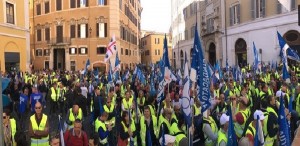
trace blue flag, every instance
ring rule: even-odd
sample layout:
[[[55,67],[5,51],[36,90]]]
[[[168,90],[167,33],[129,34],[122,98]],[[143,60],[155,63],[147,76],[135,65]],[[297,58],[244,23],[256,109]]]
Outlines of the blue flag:
[[[279,128],[279,135],[280,133],[279,138],[280,146],[290,146],[290,142],[289,135],[287,120],[286,118],[284,105],[283,98],[283,97],[281,94],[280,101],[279,114],[278,118]]]
[[[90,65],[90,60],[88,59],[85,66],[84,74],[85,76],[87,72]]]
[[[257,146],[264,146],[264,137],[262,129],[262,127],[259,117],[259,115],[257,115],[256,130],[255,136],[254,139],[254,145]]]
[[[202,106],[201,111],[202,113],[208,109],[211,105],[210,100],[210,81],[208,73],[208,70],[206,66],[207,65],[202,51],[203,51],[199,37],[197,29],[197,23],[196,26],[194,38],[194,45],[193,49],[196,51],[192,51],[197,54],[195,55],[198,60],[197,63],[197,80],[197,95],[200,100]]]
[[[108,78],[107,76],[108,83],[111,87],[114,86],[113,83],[113,78],[112,74],[113,76],[112,69],[110,62],[109,60],[109,67]]]
[[[129,78],[129,70],[127,70],[123,75],[122,80],[123,82]]]
[[[1,93],[7,88],[10,82],[10,79],[8,78],[2,78],[2,92]]]
[[[289,47],[282,37],[279,33],[278,31],[277,33],[278,39],[280,47],[281,47],[280,54],[283,65],[283,70],[282,68],[283,74],[283,79],[285,80],[289,78],[288,69],[287,55],[287,51],[289,48]]]
[[[258,53],[254,42],[253,41],[253,45],[254,59],[254,64],[253,62],[254,65],[253,67],[255,72],[256,71],[258,70],[259,59],[258,61]]]
[[[150,77],[150,96],[154,96],[156,93],[155,85],[154,78],[154,72],[151,72]]]
[[[63,130],[64,132],[63,128],[62,124],[63,126],[61,119],[62,119],[60,115],[59,116],[59,128],[60,134],[59,132],[60,138],[60,142],[62,146],[65,146],[64,137]]]
[[[229,106],[228,112],[229,118],[229,122],[227,134],[228,135],[228,139],[227,146],[237,146],[237,138],[234,130],[234,126],[232,116],[231,106]]]
[[[287,55],[285,56],[287,57],[298,62],[300,62],[300,58],[297,53],[296,51],[292,50],[289,46],[285,41],[284,39],[278,31],[277,32],[277,33],[279,44],[281,48],[280,56],[283,57],[283,55]]]

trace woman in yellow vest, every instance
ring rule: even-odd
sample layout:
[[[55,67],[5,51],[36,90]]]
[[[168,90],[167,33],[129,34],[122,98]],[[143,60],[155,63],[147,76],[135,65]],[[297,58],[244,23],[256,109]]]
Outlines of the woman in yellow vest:
[[[118,140],[118,145],[123,145],[123,143],[129,146],[130,146],[130,143],[134,143],[132,144],[137,145],[137,138],[136,134],[137,134],[136,128],[133,120],[129,115],[127,111],[123,111],[122,114],[122,120],[121,124],[120,133]]]
[[[141,90],[140,89],[138,98],[137,100],[138,106],[141,110],[142,109],[144,108],[145,100],[144,92]]]
[[[122,105],[122,111],[128,111],[132,106],[133,98],[131,97],[131,93],[132,92],[128,91],[127,90],[125,98],[123,98],[122,103],[121,107]]]
[[[17,144],[15,140],[16,128],[16,123],[15,119],[10,119],[10,114],[9,110],[5,109],[3,111],[3,123],[4,139],[4,144],[8,146],[17,146]]]
[[[263,122],[263,132],[265,137],[264,137],[265,142],[265,146],[273,146],[273,145],[277,138],[278,131],[279,126],[277,121],[278,117],[278,115],[275,110],[280,108],[276,106],[276,100],[274,96],[272,95],[268,95],[264,101],[262,101],[262,109],[263,107],[266,111],[264,113],[265,118]]]
[[[106,120],[106,124],[111,124],[113,128],[115,124],[115,106],[113,102],[112,104],[112,98],[109,96],[108,98],[107,96],[106,103],[103,107],[104,111],[108,113],[108,119]]]
[[[35,105],[35,109],[36,113],[30,117],[29,131],[29,135],[31,139],[31,146],[49,146],[49,123],[46,115],[42,113],[42,104],[39,102],[38,101]],[[41,122],[36,122],[39,121]]]

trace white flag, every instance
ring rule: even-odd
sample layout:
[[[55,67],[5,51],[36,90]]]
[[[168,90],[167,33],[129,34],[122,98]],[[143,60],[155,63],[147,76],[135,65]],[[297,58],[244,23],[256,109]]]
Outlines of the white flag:
[[[289,11],[291,11],[291,0],[278,0],[281,4],[281,5],[287,9]]]

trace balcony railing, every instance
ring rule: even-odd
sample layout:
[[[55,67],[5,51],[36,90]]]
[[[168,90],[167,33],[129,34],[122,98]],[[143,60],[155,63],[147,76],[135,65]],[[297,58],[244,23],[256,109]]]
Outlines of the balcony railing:
[[[70,45],[71,44],[71,40],[70,37],[58,37],[56,38],[52,38],[49,40],[47,42],[48,45]]]

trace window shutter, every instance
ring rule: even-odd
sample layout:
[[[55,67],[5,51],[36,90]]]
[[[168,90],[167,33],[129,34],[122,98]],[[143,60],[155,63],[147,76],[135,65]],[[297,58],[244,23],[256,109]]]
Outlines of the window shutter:
[[[77,8],[81,7],[80,6],[80,0],[77,0]]]
[[[262,10],[262,15],[260,16],[265,17],[266,13],[266,8],[265,10],[266,6],[265,0],[261,0]]]
[[[107,23],[104,23],[104,29],[105,37],[107,37]]]
[[[255,0],[251,0],[251,15],[252,19],[255,19]]]
[[[291,11],[295,10],[296,8],[296,0],[291,0]]]
[[[90,37],[89,36],[89,28],[87,23],[86,25],[86,38]]]
[[[98,38],[99,36],[99,23],[96,23],[96,34]]]
[[[239,25],[240,21],[240,4],[237,4],[237,22]]]
[[[234,8],[235,7],[230,7],[230,26],[234,25],[233,24],[234,16],[234,10],[233,12]],[[209,27],[209,24],[207,23],[208,26],[206,27]]]
[[[75,54],[77,54],[77,48],[75,48]]]
[[[89,5],[89,0],[86,0],[86,7],[90,6]]]
[[[88,48],[85,48],[85,54],[88,54]]]
[[[277,3],[277,14],[281,14],[282,12],[282,6],[280,2],[278,0]]]
[[[104,5],[107,5],[107,0],[104,0]]]
[[[81,30],[80,24],[76,25],[78,26],[77,29],[77,33],[78,31],[77,36],[79,39],[81,35],[80,32],[80,28]]]

